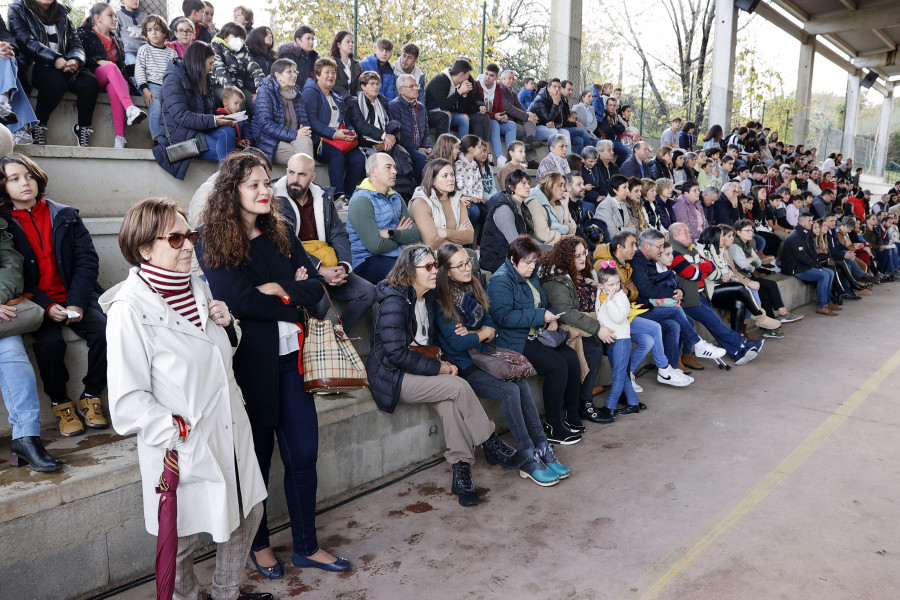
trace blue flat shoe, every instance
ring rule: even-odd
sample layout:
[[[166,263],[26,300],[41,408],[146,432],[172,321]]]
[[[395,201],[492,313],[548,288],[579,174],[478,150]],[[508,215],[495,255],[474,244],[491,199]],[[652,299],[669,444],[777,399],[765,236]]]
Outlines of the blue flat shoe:
[[[260,574],[270,579],[279,579],[284,577],[284,570],[281,564],[277,560],[275,565],[268,567],[260,566],[255,557],[255,554],[251,549],[250,554],[250,558],[253,563]]]
[[[293,565],[299,568],[317,568],[325,571],[336,572],[343,572],[352,568],[352,563],[345,558],[338,557],[336,561],[332,563],[325,563],[313,560],[307,557],[295,554],[292,557]]]

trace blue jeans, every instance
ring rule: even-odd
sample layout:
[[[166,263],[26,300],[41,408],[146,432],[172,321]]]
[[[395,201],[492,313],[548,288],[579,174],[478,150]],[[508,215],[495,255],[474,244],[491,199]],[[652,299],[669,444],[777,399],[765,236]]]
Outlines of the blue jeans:
[[[162,120],[161,102],[160,104],[162,85],[148,82],[147,86],[150,91],[155,97],[147,108],[148,110],[148,124],[152,139],[155,140],[160,136],[165,136],[165,131]]]
[[[607,409],[616,410],[619,399],[624,391],[628,405],[635,405],[639,403],[638,397],[632,386],[628,369],[632,340],[629,338],[615,339],[615,341],[607,346],[607,353],[612,369],[612,384],[605,405]]]
[[[616,156],[615,162],[620,168],[624,162],[628,159],[632,152],[620,142],[617,140],[613,140],[613,149]]]
[[[502,413],[519,450],[524,454],[529,455],[532,448],[539,444],[545,443],[547,439],[542,427],[539,414],[530,392],[529,386],[525,380],[514,382],[503,381],[477,368],[464,378],[478,396],[501,402]]]
[[[39,402],[34,371],[26,353],[21,335],[0,338],[0,388],[8,414],[8,419],[12,429],[12,439],[40,435]]]
[[[591,336],[582,338],[583,351],[589,370],[587,377],[582,382],[580,396],[580,401],[583,407],[584,403],[593,401],[593,387],[596,382],[601,369],[604,352],[604,344],[595,336]]]
[[[642,314],[641,318],[657,322],[661,325],[663,332],[663,341],[670,366],[676,366],[680,358],[680,350],[682,349],[686,352],[690,352],[694,345],[700,341],[700,336],[696,333],[694,324],[681,307],[654,307],[649,311]],[[667,329],[671,329],[671,324],[678,325],[678,337],[673,339]]]
[[[834,279],[835,273],[829,269],[818,269],[814,268],[800,273],[796,273],[795,276],[803,281],[816,284],[817,300],[817,308],[823,308],[830,302],[831,292]]]
[[[684,307],[683,309],[687,316],[704,325],[713,336],[726,351],[730,357],[734,358],[747,340],[742,336],[724,324],[720,317],[713,309],[705,295],[701,295],[700,300],[700,305],[693,307]]]
[[[321,142],[315,158],[327,164],[329,175],[330,184],[335,190],[335,197],[342,195],[351,196],[355,190],[357,185],[365,178],[365,157],[358,148],[351,150],[346,154],[329,144]]]
[[[761,252],[766,246],[766,242],[765,238],[755,233],[754,237],[755,245],[756,249]]]
[[[581,152],[585,146],[593,145],[593,142],[585,129],[581,127],[569,127],[564,129],[569,133],[572,144],[569,151],[580,155]]]
[[[466,210],[472,226],[478,234],[478,237],[473,244],[474,248],[479,242],[480,238],[480,234],[483,228],[488,212],[486,205],[484,202],[479,203],[473,202]]]
[[[516,123],[510,119],[504,123],[491,119],[490,124],[490,142],[492,147],[492,151],[495,157],[503,155],[510,144],[516,140]],[[501,133],[503,134],[504,145],[501,140]]]
[[[318,446],[318,430],[317,415],[313,396],[303,390],[303,377],[298,371],[298,353],[291,354],[280,357],[280,382],[279,425],[275,427],[262,427],[251,423],[255,450],[264,481],[268,487],[269,476],[275,437],[277,439],[284,468],[284,486],[292,532],[293,552],[307,557],[319,550],[315,528],[315,514],[317,479],[316,465]],[[257,551],[270,547],[268,523],[265,510],[251,548]]]
[[[395,264],[397,257],[395,256],[374,255],[368,257],[360,264],[354,268],[354,273],[374,285],[386,278],[388,274]]]
[[[846,260],[845,258],[845,262],[853,275],[853,276],[859,278],[866,274],[859,266],[855,260]]]
[[[663,330],[660,323],[637,316],[631,322],[631,339],[638,344],[632,353],[631,364],[631,371],[635,370],[648,353],[652,350],[654,361],[657,368],[664,368],[670,364],[665,352],[663,338]],[[666,323],[669,330],[670,344],[677,345],[680,334],[680,328],[677,323]]]
[[[9,93],[9,100],[11,108],[18,118],[18,122],[6,126],[12,133],[22,128],[26,125],[38,122],[38,120],[25,92],[17,76],[17,64],[15,59],[0,58],[0,94]]]
[[[235,149],[236,143],[236,131],[233,127],[227,126],[220,126],[213,130],[204,133],[208,146],[208,150],[200,154],[197,158],[203,160],[216,160],[221,163],[229,153]]]
[[[420,184],[423,176],[423,172],[428,161],[428,156],[412,146],[404,146],[410,156],[413,169],[413,178],[416,184]]]
[[[344,284],[339,286],[327,286],[328,295],[334,300],[346,303],[341,312],[340,316],[345,332],[349,332],[362,317],[368,315],[369,311],[375,300],[375,286],[364,278],[355,273],[351,273]],[[330,307],[328,298],[324,294],[322,299],[309,311],[318,318],[324,318]]]
[[[469,133],[469,119],[467,115],[462,113],[451,113],[450,118],[451,128],[457,128],[457,137],[460,139]]]
[[[876,255],[878,262],[878,268],[882,273],[889,274],[897,270],[900,265],[900,260],[898,260],[898,253],[896,248],[890,248],[890,249],[878,251]]]
[[[569,152],[572,152],[572,139],[568,130],[563,128],[549,128],[544,125],[536,125],[536,138],[541,141],[547,141],[551,135],[558,134],[562,135],[566,138]]]

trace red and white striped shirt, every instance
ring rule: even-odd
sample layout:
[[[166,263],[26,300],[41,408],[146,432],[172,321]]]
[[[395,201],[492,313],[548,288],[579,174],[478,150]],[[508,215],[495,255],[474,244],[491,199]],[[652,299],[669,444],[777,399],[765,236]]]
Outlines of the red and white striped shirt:
[[[191,272],[183,273],[171,271],[144,262],[140,267],[141,276],[174,310],[199,328],[202,328],[200,316],[196,300],[190,286]]]

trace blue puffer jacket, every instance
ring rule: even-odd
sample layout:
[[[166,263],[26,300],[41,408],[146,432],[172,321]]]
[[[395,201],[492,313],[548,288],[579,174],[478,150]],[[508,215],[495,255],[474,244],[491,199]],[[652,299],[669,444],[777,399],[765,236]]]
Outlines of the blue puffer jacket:
[[[413,287],[393,287],[381,280],[376,289],[376,307],[374,311],[371,348],[367,363],[367,373],[372,396],[378,407],[385,412],[392,413],[398,402],[404,373],[435,377],[440,371],[440,361],[425,356],[408,348],[413,341],[412,329],[415,325],[415,311],[416,293]],[[435,320],[437,309],[433,291],[426,293],[425,298],[429,319],[429,345],[436,344],[436,331]]]
[[[396,77],[393,67],[388,63],[385,65],[380,65],[374,53],[363,59],[359,64],[363,71],[373,71],[379,74],[381,81],[379,93],[387,98],[389,102],[399,96],[396,84]]]
[[[313,79],[308,79],[303,87],[302,98],[305,106],[307,119],[312,129],[313,134],[312,138],[314,148],[318,147],[322,136],[333,140],[336,130],[330,126],[331,107],[325,95]],[[347,130],[354,130],[346,119],[344,100],[338,93],[332,92],[331,96],[339,111],[339,122],[345,125]]]
[[[284,124],[285,111],[279,91],[280,87],[273,75],[269,75],[261,83],[257,91],[257,97],[253,104],[254,111],[253,120],[256,145],[260,150],[266,153],[270,160],[274,160],[274,154],[279,142],[291,142],[296,139],[297,131],[287,128]],[[293,101],[294,108],[299,126],[309,126],[309,123],[299,85],[294,88],[298,92]]]
[[[530,281],[540,292],[539,308],[535,308],[533,295],[528,283],[515,269],[511,261],[507,258],[504,263],[488,280],[487,289],[490,302],[490,315],[494,322],[496,331],[495,345],[522,353],[531,327],[543,327],[545,311],[549,310],[547,299],[536,272],[530,277]]]

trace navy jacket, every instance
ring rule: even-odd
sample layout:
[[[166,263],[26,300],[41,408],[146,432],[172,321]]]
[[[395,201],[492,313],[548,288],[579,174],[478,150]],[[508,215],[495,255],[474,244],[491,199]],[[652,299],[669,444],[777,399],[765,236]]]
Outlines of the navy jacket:
[[[628,262],[632,268],[632,274],[631,279],[638,291],[638,297],[637,302],[641,304],[648,305],[648,299],[653,298],[668,298],[673,296],[673,289],[667,287],[661,286],[656,283],[657,274],[656,261],[651,261],[646,258],[638,248],[632,260]]]
[[[409,151],[418,151],[418,148],[432,148],[432,143],[430,139],[427,112],[424,106],[416,100],[417,109],[414,116],[411,103],[399,96],[389,102],[390,112],[394,120],[399,121],[400,127],[397,137],[400,144]],[[413,132],[417,128],[420,141],[418,145],[413,144]]]
[[[535,309],[532,291],[525,279],[517,272],[510,260],[506,259],[503,265],[488,279],[487,290],[490,301],[490,314],[496,329],[495,345],[522,353],[531,327],[543,327],[545,312],[548,308],[548,302],[537,275],[537,269],[529,280],[540,292],[540,307]]]
[[[409,349],[413,340],[412,329],[415,325],[415,312],[416,293],[413,287],[393,287],[381,280],[376,289],[376,307],[374,314],[371,349],[367,361],[367,373],[372,396],[379,409],[389,413],[393,412],[398,402],[404,373],[435,377],[440,371],[440,362]],[[437,309],[432,290],[425,295],[429,324],[429,345],[437,345],[436,313]]]
[[[397,135],[401,125],[392,115],[387,99],[379,93],[376,100],[382,107],[389,120],[385,125],[385,129],[380,129],[375,125],[374,108],[366,97],[365,101],[368,105],[368,119],[364,116],[357,96],[348,97],[345,101],[348,121],[357,132],[360,137],[360,146],[373,146],[372,142],[365,140],[369,138],[380,141],[385,133]]]
[[[582,174],[585,185],[593,185],[594,189],[586,191],[584,199],[585,201],[596,205],[601,200],[600,191],[601,186],[605,190],[605,183],[601,179],[600,173],[598,165],[595,164],[594,169],[589,169],[585,166],[582,166]]]
[[[657,196],[655,202],[662,225],[668,230],[671,224],[678,221],[675,217],[671,202],[672,201],[665,201],[659,196]]]
[[[488,349],[480,342],[477,333],[470,333],[461,337],[454,332],[459,319],[446,320],[438,306],[436,322],[438,330],[437,332],[438,342],[442,349],[445,359],[457,366],[460,376],[466,376],[476,369],[468,350],[475,349],[479,352],[483,352]],[[485,326],[494,327],[489,312],[485,312],[484,316],[479,322],[468,328],[473,331]]]
[[[833,260],[838,261],[847,260],[844,255],[847,252],[851,250],[840,243],[835,230],[829,230],[826,235],[826,238],[828,245],[830,255]]]
[[[645,166],[639,163],[635,155],[632,154],[622,165],[619,171],[620,174],[626,177],[635,177],[642,178],[647,177],[649,169]],[[643,166],[643,173],[641,167]]]
[[[269,75],[262,82],[257,91],[257,97],[253,104],[254,113],[253,120],[257,147],[268,155],[270,160],[274,160],[274,154],[279,142],[291,142],[295,140],[297,131],[289,129],[284,125],[285,111],[279,91],[280,87],[273,75]],[[294,88],[298,92],[293,101],[293,105],[299,126],[309,126],[309,123],[299,85]]]
[[[99,272],[99,258],[92,241],[91,236],[75,208],[60,204],[45,198],[50,214],[52,229],[52,240],[56,261],[56,267],[67,292],[66,304],[85,308],[93,306],[100,310],[97,300],[104,290],[98,282]],[[16,220],[6,213],[13,209],[11,203],[0,204],[0,213],[9,223],[9,232],[13,235],[15,248],[24,258],[24,292],[34,294],[34,302],[46,309],[57,302],[38,289],[40,273],[36,256],[31,247],[25,232]]]
[[[714,213],[714,220],[709,224],[725,224],[733,226],[735,222],[741,219],[740,207],[733,207],[730,201],[723,194],[718,198],[713,205]]]
[[[599,159],[595,166],[595,170],[599,173],[600,179],[598,188],[599,196],[599,200],[602,201],[609,193],[608,183],[612,176],[618,174],[620,172],[617,164],[613,161],[606,165]]]
[[[292,243],[290,258],[279,254],[268,236],[261,235],[250,241],[249,256],[237,266],[208,267],[204,259],[204,248],[202,238],[195,249],[198,261],[206,277],[214,297],[225,302],[240,323],[242,334],[241,343],[234,355],[234,374],[246,400],[248,415],[254,426],[277,427],[279,423],[280,403],[278,339],[278,321],[297,323],[305,321],[303,307],[313,307],[323,296],[324,280],[318,273],[300,241],[294,235],[290,236]],[[290,302],[286,305],[280,297],[264,294],[255,288],[269,282],[279,283],[290,296]],[[295,271],[301,267],[306,267],[309,278],[303,281],[294,281]]]
[[[313,79],[308,79],[303,87],[302,98],[306,108],[306,115],[313,132],[313,147],[317,148],[322,137],[333,139],[336,129],[330,127],[331,107],[324,93]],[[331,97],[338,109],[339,115],[339,122],[345,125],[346,129],[353,130],[352,126],[347,122],[346,117],[344,100],[339,93],[332,91]]]

